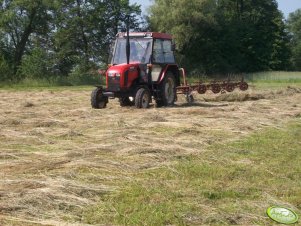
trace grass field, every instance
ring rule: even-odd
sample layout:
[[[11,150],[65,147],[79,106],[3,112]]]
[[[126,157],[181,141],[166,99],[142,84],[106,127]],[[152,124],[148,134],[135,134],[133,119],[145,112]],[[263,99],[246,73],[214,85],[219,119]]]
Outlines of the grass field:
[[[254,82],[248,92],[214,95],[210,93],[196,96],[196,103],[188,106],[180,96],[177,105],[171,108],[152,108],[145,110],[119,107],[117,100],[111,101],[106,110],[92,110],[89,102],[91,87],[20,88],[6,87],[0,91],[0,225],[189,225],[249,225],[253,224],[272,225],[272,221],[267,218],[265,211],[270,205],[281,205],[289,207],[301,215],[301,142],[301,83],[284,83]]]
[[[84,220],[90,223],[110,223],[132,225],[195,225],[212,224],[217,225],[224,224],[239,225],[269,224],[273,223],[264,214],[267,207],[275,205],[287,206],[300,213],[301,207],[301,157],[300,153],[301,119],[292,121],[280,129],[266,129],[239,141],[221,145],[214,145],[200,155],[189,155],[182,157],[171,165],[156,168],[134,174],[134,180],[129,183],[125,183],[125,188],[120,192],[106,197],[97,205],[84,212]]]

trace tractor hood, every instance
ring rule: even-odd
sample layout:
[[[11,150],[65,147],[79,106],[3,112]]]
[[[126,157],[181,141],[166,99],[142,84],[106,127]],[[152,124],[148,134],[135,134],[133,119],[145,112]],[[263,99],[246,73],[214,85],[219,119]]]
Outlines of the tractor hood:
[[[139,63],[132,63],[128,64],[122,64],[114,65],[109,68],[106,73],[107,89],[110,91],[116,91],[127,90],[132,86],[133,82],[138,80],[139,74]]]
[[[128,64],[124,64],[114,65],[110,67],[107,71],[107,76],[112,77],[110,76],[115,76],[119,74],[119,75],[123,74],[128,71],[132,71],[139,67],[139,63],[132,63]]]

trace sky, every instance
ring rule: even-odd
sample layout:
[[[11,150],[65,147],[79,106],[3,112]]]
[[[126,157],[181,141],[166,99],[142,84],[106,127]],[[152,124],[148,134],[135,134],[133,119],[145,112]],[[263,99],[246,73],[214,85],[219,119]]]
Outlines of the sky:
[[[289,13],[293,12],[298,9],[301,8],[301,0],[276,0],[278,1],[279,9],[283,12],[285,17],[287,18],[289,14]],[[141,5],[142,5],[142,9],[145,13],[146,8],[152,4],[152,0],[130,0],[131,3],[137,3]]]

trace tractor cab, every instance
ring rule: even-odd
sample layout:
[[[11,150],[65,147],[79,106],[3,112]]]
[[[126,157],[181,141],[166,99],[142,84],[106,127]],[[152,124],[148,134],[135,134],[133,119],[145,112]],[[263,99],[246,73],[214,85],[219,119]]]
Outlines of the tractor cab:
[[[129,61],[130,63],[149,64],[158,64],[175,63],[174,50],[174,46],[172,43],[172,39],[171,35],[159,33],[152,33],[129,33],[130,37],[130,43]],[[116,65],[120,64],[127,63],[126,48],[127,40],[126,33],[119,33],[116,40],[111,63],[112,65]]]

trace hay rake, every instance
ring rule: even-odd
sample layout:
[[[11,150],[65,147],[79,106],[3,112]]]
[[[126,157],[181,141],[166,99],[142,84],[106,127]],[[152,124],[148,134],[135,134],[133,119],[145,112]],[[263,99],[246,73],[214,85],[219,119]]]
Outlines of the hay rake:
[[[180,86],[176,87],[177,93],[178,94],[184,94],[186,97],[187,102],[193,102],[194,99],[192,93],[196,92],[200,94],[204,94],[208,91],[210,90],[215,94],[228,92],[232,92],[237,88],[241,90],[242,91],[247,91],[249,86],[248,86],[247,82],[245,82],[243,76],[240,81],[234,81],[230,79],[226,80],[215,80],[211,82],[207,83],[200,81],[192,84],[188,84],[185,71],[183,68],[180,68],[181,73],[182,71],[183,82]]]

